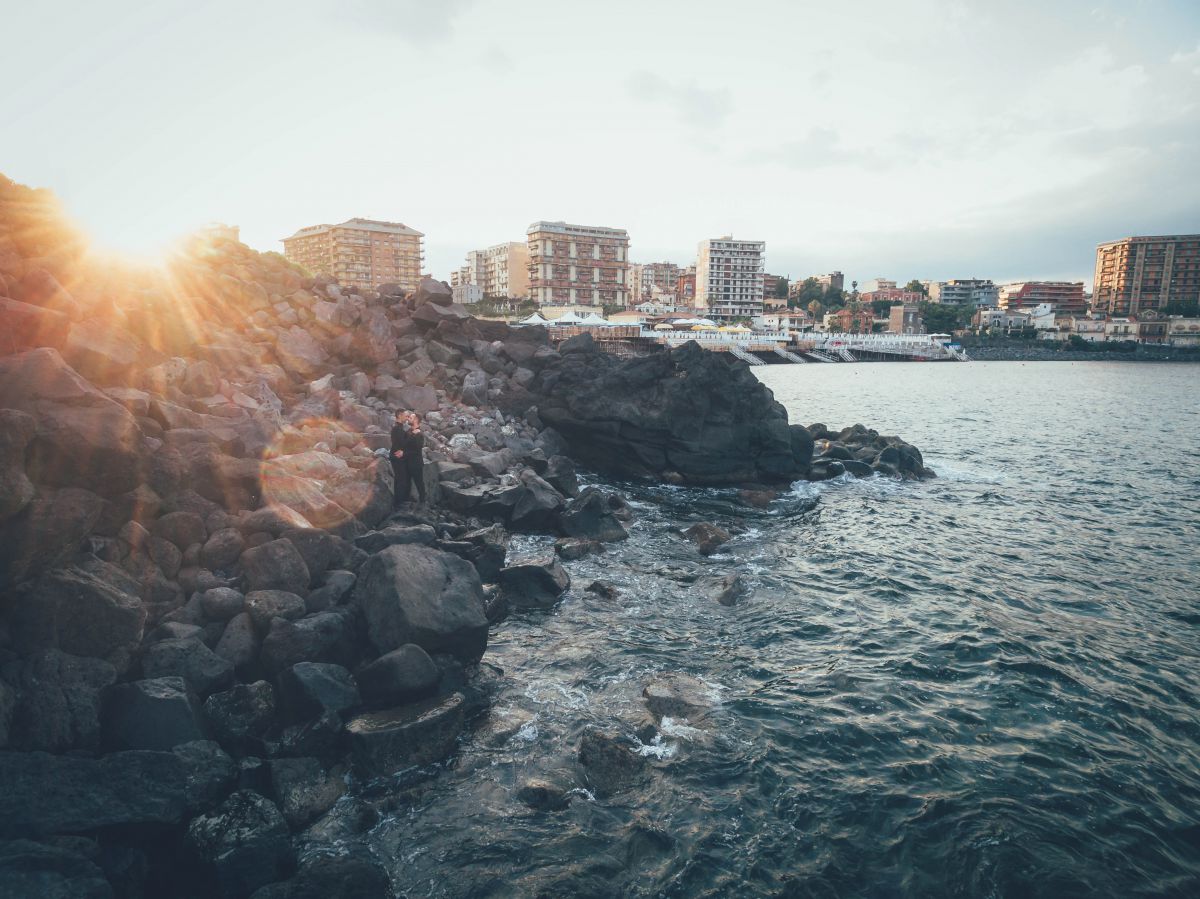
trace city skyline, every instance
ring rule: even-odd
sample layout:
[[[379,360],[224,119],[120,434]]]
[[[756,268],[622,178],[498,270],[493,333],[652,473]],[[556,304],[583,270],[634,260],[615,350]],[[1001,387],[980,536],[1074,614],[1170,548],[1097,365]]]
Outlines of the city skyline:
[[[860,281],[880,275],[897,279],[1092,280],[1094,247],[1128,235],[1194,232],[1200,219],[1200,187],[1189,174],[1200,149],[1200,10],[1184,3],[1070,3],[1072,15],[1022,2],[985,10],[939,0],[847,10],[818,4],[758,3],[736,16],[705,5],[609,3],[602,17],[560,4],[535,5],[516,18],[504,4],[483,0],[335,4],[313,0],[245,6],[111,3],[61,16],[51,7],[14,9],[9,22],[23,38],[0,63],[10,82],[24,85],[0,100],[7,131],[0,169],[19,181],[56,190],[67,209],[106,242],[139,250],[214,219],[238,224],[249,246],[279,251],[279,237],[307,224],[357,216],[409,223],[426,234],[427,270],[446,278],[469,249],[519,239],[539,219],[597,223],[629,231],[633,260],[692,260],[699,240],[730,233],[767,242],[769,269],[796,277],[837,269]],[[326,61],[354,59],[354,87],[329,76]],[[535,115],[513,117],[513,99],[533,96]],[[585,97],[587,115],[558,114]]]

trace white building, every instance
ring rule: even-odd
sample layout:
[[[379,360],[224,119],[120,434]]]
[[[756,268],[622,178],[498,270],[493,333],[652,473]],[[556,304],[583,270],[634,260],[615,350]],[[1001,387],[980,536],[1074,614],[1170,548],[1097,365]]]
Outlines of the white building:
[[[994,307],[998,305],[999,287],[989,279],[954,279],[947,281],[937,281],[923,282],[927,288],[930,302],[952,305],[970,304],[977,308],[986,307]]]
[[[1200,347],[1200,318],[1187,318],[1180,316],[1168,316],[1167,342],[1172,346],[1181,347]]]
[[[509,299],[521,299],[529,297],[529,253],[527,244],[519,242],[507,242],[480,250],[469,251],[466,255],[466,264],[451,275],[451,287],[468,285],[477,286],[484,296]]]
[[[452,289],[453,302],[465,305],[474,304],[482,301],[485,295],[483,288],[475,284],[463,283],[453,284]]]
[[[764,258],[765,242],[734,240],[731,234],[720,238],[702,241],[698,249],[695,304],[711,317],[720,319],[753,318],[763,313]]]

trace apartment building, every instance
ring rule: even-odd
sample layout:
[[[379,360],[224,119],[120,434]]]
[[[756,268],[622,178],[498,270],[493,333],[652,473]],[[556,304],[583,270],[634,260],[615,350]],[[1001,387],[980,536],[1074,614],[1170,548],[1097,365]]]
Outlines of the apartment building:
[[[924,326],[919,307],[916,303],[902,303],[891,306],[889,315],[888,332],[895,334],[920,334],[925,333]]]
[[[1086,312],[1086,305],[1083,282],[1039,281],[1026,281],[1002,285],[999,289],[997,302],[999,307],[1010,312],[1030,310],[1042,303],[1049,303],[1054,305],[1056,312],[1063,314],[1082,315]]]
[[[989,279],[952,279],[947,281],[935,281],[925,282],[928,290],[928,297],[931,302],[949,305],[971,305],[977,308],[997,306],[1000,288]]]
[[[763,295],[765,242],[736,240],[730,235],[719,238],[702,241],[699,245],[696,272],[696,307],[705,310],[709,317],[717,319],[750,318],[763,315]]]
[[[763,305],[765,310],[782,310],[787,308],[788,280],[786,276],[773,275],[768,273],[763,275]],[[779,290],[782,284],[782,291]]]
[[[862,303],[870,303],[880,301],[886,301],[893,304],[915,305],[926,301],[926,296],[919,291],[913,291],[896,287],[894,282],[884,282],[883,286],[861,293],[859,298]]]
[[[1093,294],[1093,309],[1109,315],[1132,315],[1144,310],[1159,309],[1170,304],[1200,305],[1200,234],[1131,237],[1102,244],[1097,247]]]
[[[485,297],[509,299],[523,299],[529,297],[529,253],[527,244],[519,242],[507,242],[483,249],[468,251],[464,265],[451,274],[451,287],[471,285],[477,287]]]
[[[384,283],[395,283],[405,290],[415,290],[420,282],[423,259],[422,233],[400,223],[357,218],[336,225],[324,224],[302,228],[290,237],[282,239],[286,258],[304,267],[314,274],[333,276],[341,285],[371,290]]]
[[[629,235],[624,229],[569,224],[564,222],[539,221],[530,225],[527,231],[529,286],[530,295],[540,306],[577,304],[590,306],[629,305]]]
[[[815,277],[817,284],[826,290],[835,290],[840,291],[844,290],[844,285],[845,281],[843,272],[838,271],[816,276]]]
[[[696,292],[696,265],[691,265],[682,270],[677,280],[676,289],[676,301],[678,306],[685,307],[694,307]]]

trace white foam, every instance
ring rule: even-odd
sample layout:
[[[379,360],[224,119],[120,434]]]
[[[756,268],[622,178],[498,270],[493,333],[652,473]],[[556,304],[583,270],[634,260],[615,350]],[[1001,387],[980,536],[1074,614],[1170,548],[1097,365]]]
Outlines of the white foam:
[[[690,740],[696,739],[704,733],[701,729],[691,726],[687,718],[675,719],[665,715],[661,720],[660,730],[668,736]]]
[[[678,749],[678,744],[664,744],[661,734],[656,736],[649,744],[639,743],[637,750],[638,754],[644,757],[653,757],[661,760],[673,757],[676,753]]]

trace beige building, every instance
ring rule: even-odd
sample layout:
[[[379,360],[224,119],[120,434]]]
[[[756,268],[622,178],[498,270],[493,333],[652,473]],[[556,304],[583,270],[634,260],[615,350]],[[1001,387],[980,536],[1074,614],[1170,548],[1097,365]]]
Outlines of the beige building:
[[[629,306],[629,235],[624,229],[569,224],[564,222],[539,221],[530,225],[527,232],[529,283],[530,296],[541,306],[559,306],[575,304],[590,306]]]
[[[405,290],[415,290],[420,282],[423,257],[422,233],[400,223],[353,218],[338,225],[323,224],[302,228],[290,237],[283,239],[286,258],[304,267],[314,274],[331,275],[342,285],[371,290],[384,283],[395,283]]]
[[[451,274],[451,287],[472,286],[479,287],[485,298],[524,299],[529,296],[529,254],[527,245],[519,242],[507,242],[483,249],[467,252],[465,265]]]
[[[1097,246],[1092,305],[1094,311],[1110,315],[1129,315],[1174,304],[1187,305],[1200,304],[1200,234],[1132,237]]]

